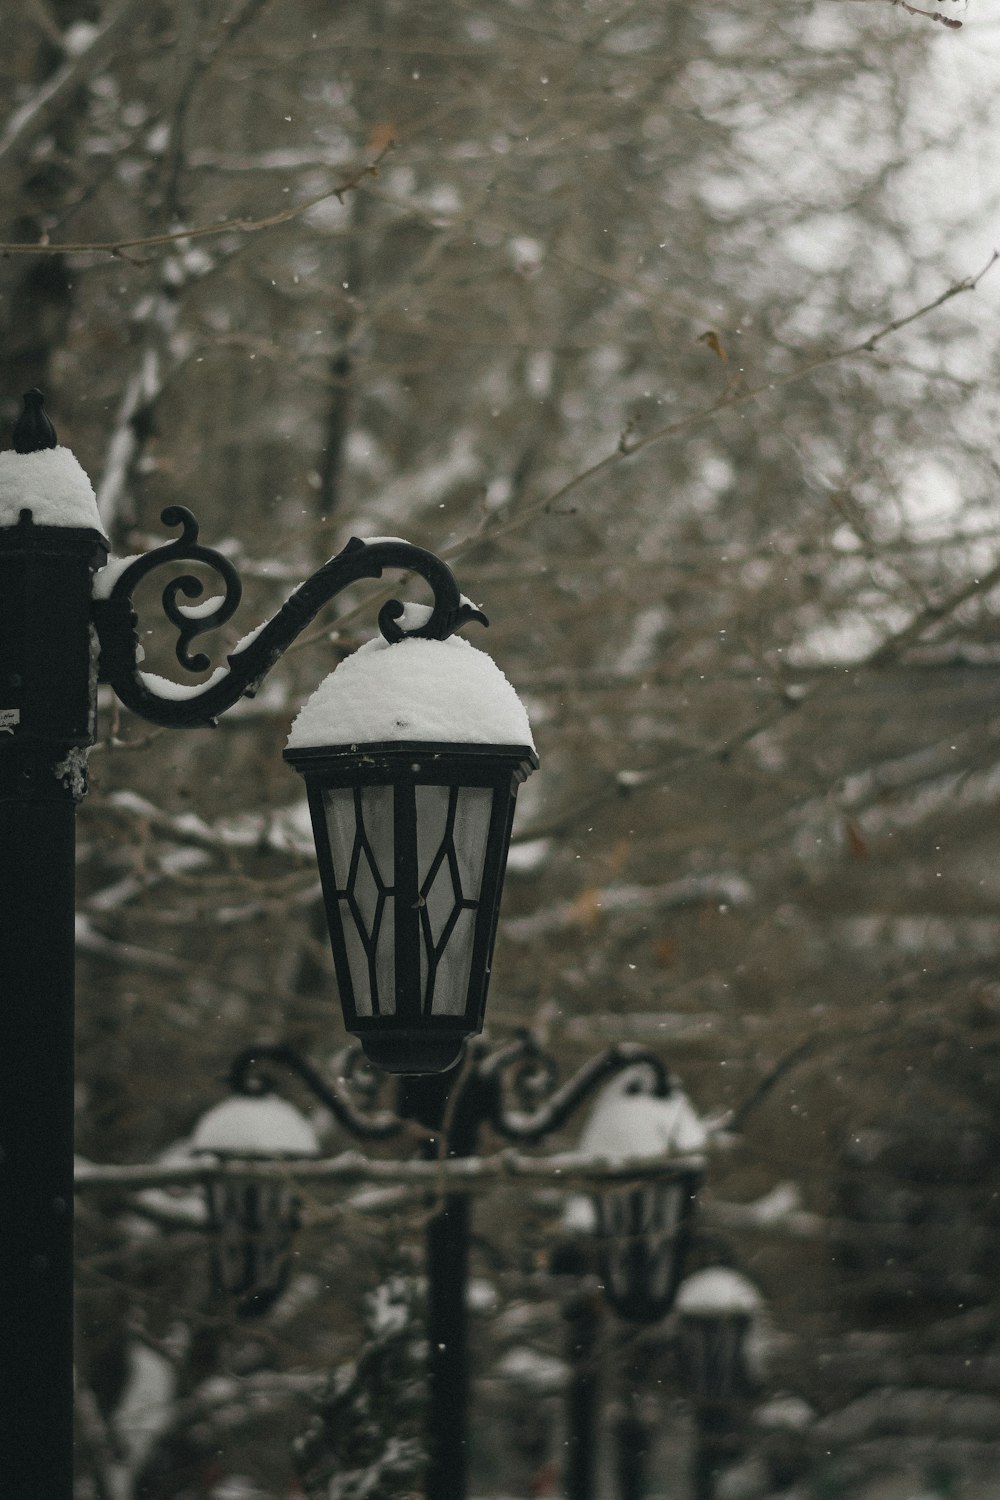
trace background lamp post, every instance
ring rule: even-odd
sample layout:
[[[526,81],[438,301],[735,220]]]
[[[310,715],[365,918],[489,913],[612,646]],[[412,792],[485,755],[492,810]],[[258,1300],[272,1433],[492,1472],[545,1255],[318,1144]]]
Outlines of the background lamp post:
[[[584,1156],[611,1161],[647,1156],[664,1164],[655,1176],[607,1187],[590,1196],[574,1195],[567,1203],[562,1224],[568,1235],[553,1256],[551,1270],[578,1278],[596,1267],[605,1300],[619,1316],[631,1323],[654,1323],[668,1313],[681,1277],[691,1235],[697,1192],[705,1172],[699,1155],[708,1145],[709,1133],[685,1095],[658,1058],[646,1059],[622,1071],[603,1087],[580,1137],[579,1150]],[[567,1500],[593,1500],[596,1479],[598,1414],[600,1401],[599,1312],[592,1290],[578,1281],[564,1306],[568,1334],[567,1355],[570,1374],[567,1390]],[[640,1420],[628,1399],[617,1432],[617,1465],[628,1500],[642,1490],[644,1454],[637,1439]]]
[[[0,453],[0,957],[0,1472],[6,1493],[43,1500],[68,1500],[72,1493],[72,1274],[74,885],[75,809],[87,790],[87,752],[96,739],[97,680],[108,683],[126,707],[155,724],[173,728],[210,726],[243,696],[252,696],[267,673],[326,603],[351,584],[395,568],[418,574],[432,588],[433,607],[408,620],[395,600],[382,607],[379,623],[396,650],[441,642],[466,621],[483,618],[460,594],[448,566],[431,553],[400,540],[352,541],[318,570],[204,682],[178,686],[143,671],[132,594],[139,581],[160,567],[197,562],[214,571],[224,592],[200,605],[205,585],[191,573],[173,573],[162,594],[164,612],[177,631],[176,658],[188,672],[201,673],[212,665],[190,642],[231,618],[242,596],[239,576],[228,558],[200,544],[194,515],[179,505],[163,511],[164,524],[181,528],[180,537],[138,558],[106,563],[108,547],[90,481],[71,452],[59,446],[38,392],[30,392],[14,432],[14,452]],[[459,918],[440,920],[442,901],[417,824],[418,867],[432,911],[427,963],[465,973],[468,924],[474,927],[466,986],[425,987],[419,1008],[409,990],[390,1001],[379,969],[388,947],[376,946],[380,1030],[375,1048],[383,1065],[442,1068],[456,1059],[461,1037],[480,1026],[487,979],[473,967],[488,965],[504,858],[492,815],[486,840],[493,865],[475,878],[476,859],[455,831],[471,822],[457,807],[443,835],[438,807],[430,844],[460,871]],[[467,785],[425,770],[410,773],[418,816],[435,799],[420,788]],[[517,758],[502,733],[510,782],[535,764],[529,735],[519,730]],[[481,733],[456,733],[454,710],[445,706],[446,742],[482,740]],[[394,1003],[405,1026],[395,1055],[388,1024]],[[375,900],[395,898],[395,865]],[[397,730],[375,737],[404,743],[422,736]],[[344,750],[344,736],[309,741],[313,751],[331,743]],[[503,822],[508,833],[513,791],[509,784]],[[485,781],[498,801],[499,769]],[[367,909],[356,880],[353,895],[363,915]],[[405,860],[393,828],[393,860]],[[423,1050],[417,1036],[424,1027],[433,1040]],[[383,855],[390,844],[378,833],[374,847]],[[434,754],[422,743],[420,766]]]
[[[695,1405],[697,1440],[692,1483],[695,1500],[713,1500],[716,1478],[722,1464],[731,1456],[738,1409],[748,1398],[750,1385],[745,1356],[746,1337],[763,1302],[758,1291],[746,1278],[730,1268],[716,1266],[695,1273],[680,1286],[675,1303],[678,1320],[678,1352],[684,1384]]]
[[[428,1160],[474,1157],[484,1125],[509,1142],[537,1144],[564,1126],[574,1112],[611,1078],[640,1070],[643,1079],[667,1079],[660,1059],[640,1046],[621,1044],[597,1055],[560,1086],[555,1062],[526,1031],[507,1043],[491,1049],[479,1038],[470,1045],[462,1068],[438,1075],[406,1076],[400,1080],[395,1111],[374,1107],[370,1075],[357,1068],[358,1052],[339,1061],[342,1077],[326,1079],[287,1045],[249,1048],[233,1063],[229,1081],[239,1095],[274,1087],[260,1069],[274,1063],[290,1070],[352,1135],[380,1139],[413,1133],[414,1124],[422,1129],[421,1154]],[[467,1296],[472,1203],[468,1191],[434,1192],[426,1229],[427,1331],[429,1390],[427,1425],[428,1469],[425,1489],[429,1500],[464,1500],[467,1490],[468,1385]],[[697,1166],[689,1158],[684,1170]]]

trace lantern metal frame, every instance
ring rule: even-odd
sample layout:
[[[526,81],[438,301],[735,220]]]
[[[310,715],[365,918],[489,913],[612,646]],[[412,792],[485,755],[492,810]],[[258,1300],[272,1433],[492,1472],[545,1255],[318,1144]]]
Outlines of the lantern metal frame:
[[[657,1179],[626,1187],[616,1187],[595,1195],[598,1220],[595,1236],[604,1297],[620,1318],[628,1322],[650,1324],[665,1316],[671,1309],[684,1272],[684,1264],[693,1234],[696,1198],[705,1174],[700,1168],[686,1164]]]
[[[370,1061],[387,1072],[441,1072],[459,1061],[466,1039],[482,1029],[517,788],[538,762],[531,747],[415,742],[371,744],[343,749],[286,749],[284,758],[305,778],[333,955],[347,1032],[358,1037]],[[490,792],[488,817],[477,868],[468,872],[456,848],[464,831],[459,825],[465,790]],[[417,819],[421,787],[447,789],[448,807],[436,848],[424,850]],[[375,848],[365,823],[367,791],[386,787],[392,800],[392,850]],[[341,848],[335,851],[330,793],[352,791],[352,828],[341,832]],[[450,980],[443,1006],[434,989],[441,975]],[[447,961],[464,935],[456,972]],[[471,932],[459,932],[464,912],[471,917]],[[446,914],[434,892],[443,888]]]

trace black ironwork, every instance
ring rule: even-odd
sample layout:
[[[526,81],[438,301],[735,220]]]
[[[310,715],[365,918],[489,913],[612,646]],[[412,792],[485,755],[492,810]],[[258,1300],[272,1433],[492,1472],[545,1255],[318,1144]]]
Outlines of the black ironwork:
[[[94,529],[36,525],[27,507],[15,525],[0,527],[0,1474],[4,1493],[67,1500],[72,1493],[73,1388],[72,1383],[74,926],[75,807],[86,790],[86,748],[93,739],[93,677],[89,609],[93,573],[107,558],[106,540]],[[36,392],[29,392],[15,435],[17,451],[29,455],[53,446],[55,439]]]
[[[394,642],[409,637],[444,639],[469,620],[487,624],[486,617],[461,597],[451,570],[434,554],[407,542],[391,540],[368,542],[355,538],[304,582],[246,644],[227,657],[227,665],[205,683],[186,688],[182,697],[163,695],[140,670],[141,652],[132,595],[140,581],[158,568],[179,562],[198,562],[215,570],[226,589],[215,609],[177,603],[179,593],[193,601],[205,593],[203,581],[191,574],[171,579],[162,593],[163,612],[179,632],[176,652],[179,663],[192,673],[207,670],[211,661],[202,653],[191,656],[187,645],[196,636],[226,623],[240,602],[241,584],[235,567],[221,553],[200,543],[198,522],[188,508],[171,505],[160,514],[164,525],[182,527],[182,536],[131,562],[117,577],[106,597],[94,600],[94,618],[101,646],[101,680],[109,684],[126,707],[151,722],[167,727],[213,727],[219,715],[243,697],[252,697],[268,672],[324,606],[355,581],[380,578],[387,567],[419,574],[431,587],[435,601],[429,618],[418,627],[405,630],[397,623],[405,608],[398,599],[383,604],[377,620],[385,638]]]
[[[210,568],[221,581],[222,596],[205,601],[202,581],[190,572],[169,579],[162,596],[166,618],[178,631],[177,658],[184,670],[201,672],[209,658],[189,648],[198,635],[229,620],[240,598],[239,576],[227,558],[199,542],[197,521],[183,506],[164,511],[164,524],[181,527],[181,536],[128,565],[93,598],[94,573],[107,561],[107,540],[91,527],[36,525],[27,505],[16,523],[0,526],[0,940],[0,1339],[0,1465],[5,1493],[69,1500],[72,1490],[72,1287],[74,871],[75,808],[87,789],[86,752],[95,740],[98,674],[132,711],[156,724],[177,728],[210,725],[242,696],[252,695],[265,675],[324,605],[353,583],[395,568],[424,577],[434,596],[429,618],[416,629],[403,628],[403,605],[392,599],[379,612],[379,626],[390,642],[414,635],[442,640],[468,620],[486,618],[463,599],[446,564],[431,553],[401,541],[351,541],[300,587],[206,682],[165,686],[143,672],[132,593],[141,580],[164,566],[192,563]],[[58,445],[39,391],[28,392],[14,432],[14,450],[27,457]]]
[[[258,1094],[274,1089],[271,1065],[287,1070],[356,1137],[385,1139],[421,1127],[420,1153],[428,1160],[474,1156],[484,1125],[511,1141],[536,1144],[557,1130],[610,1078],[641,1063],[649,1070],[651,1088],[665,1093],[674,1086],[658,1055],[637,1044],[621,1043],[592,1059],[560,1086],[556,1061],[527,1029],[492,1049],[480,1038],[470,1043],[463,1066],[454,1072],[400,1078],[395,1109],[380,1108],[371,1073],[358,1067],[362,1054],[357,1048],[337,1059],[337,1076],[330,1080],[287,1044],[248,1047],[233,1063],[228,1077],[236,1092]],[[466,1494],[468,1407],[467,1289],[472,1202],[469,1193],[447,1192],[437,1197],[427,1225],[429,1403],[427,1495],[435,1500],[463,1500]],[[570,1400],[577,1419],[586,1411],[587,1423],[571,1418],[572,1439],[568,1460],[569,1494],[580,1500],[591,1494],[594,1464],[592,1419],[596,1398],[594,1347],[597,1323],[591,1293],[571,1303],[570,1338],[587,1360],[574,1376]],[[586,1261],[574,1256],[572,1271],[583,1271]]]
[[[14,451],[20,454],[28,454],[56,447],[58,441],[54,427],[44,409],[42,392],[35,387],[23,395],[24,409],[13,429],[12,440]]]
[[[266,1065],[277,1066],[290,1072],[334,1117],[341,1126],[358,1138],[372,1140],[393,1138],[406,1130],[406,1121],[396,1112],[386,1109],[361,1109],[355,1102],[355,1096],[371,1099],[377,1094],[378,1082],[360,1066],[361,1054],[357,1048],[350,1049],[338,1060],[342,1076],[327,1079],[294,1048],[286,1044],[267,1044],[247,1048],[235,1058],[229,1069],[228,1082],[235,1093],[251,1096],[260,1096],[276,1092],[274,1077]]]
[[[300,1203],[297,1193],[287,1184],[226,1178],[209,1182],[206,1186],[208,1224],[212,1239],[211,1267],[213,1287],[217,1295],[233,1302],[242,1317],[259,1317],[268,1312],[287,1287],[290,1273],[290,1261],[294,1235],[300,1225]]]
[[[619,1316],[633,1322],[650,1323],[664,1316],[674,1303],[691,1237],[696,1196],[703,1174],[697,1167],[688,1167],[671,1177],[629,1186],[610,1188],[595,1196],[598,1223],[597,1236],[599,1260],[606,1297]]]
[[[721,1309],[716,1312],[682,1312],[679,1319],[678,1348],[686,1390],[699,1408],[710,1410],[721,1408],[728,1410],[732,1405],[746,1398],[750,1385],[745,1360],[745,1341],[753,1320],[751,1312],[737,1309]]]

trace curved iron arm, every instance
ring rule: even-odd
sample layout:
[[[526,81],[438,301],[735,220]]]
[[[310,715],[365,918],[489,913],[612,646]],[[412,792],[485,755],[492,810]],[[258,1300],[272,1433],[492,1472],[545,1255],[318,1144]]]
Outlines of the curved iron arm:
[[[348,1132],[361,1139],[389,1139],[403,1133],[408,1122],[390,1110],[365,1111],[357,1107],[346,1088],[337,1079],[329,1082],[288,1043],[248,1047],[235,1058],[229,1070],[228,1083],[235,1093],[251,1096],[260,1096],[276,1091],[271,1076],[265,1071],[257,1071],[260,1064],[276,1064],[294,1075]],[[361,1048],[350,1048],[344,1057],[348,1078],[362,1057]]]
[[[216,550],[200,544],[198,522],[186,507],[170,506],[161,513],[164,525],[182,527],[180,537],[132,561],[117,577],[106,598],[94,599],[93,616],[100,643],[100,675],[129,709],[153,723],[168,727],[209,727],[242,696],[253,696],[266,674],[326,603],[355,581],[380,578],[385,567],[418,573],[433,590],[434,602],[430,617],[419,627],[405,631],[398,622],[405,608],[399,600],[388,600],[378,613],[379,628],[391,643],[409,637],[443,639],[472,618],[487,625],[486,616],[462,599],[450,568],[435,554],[401,540],[364,541],[356,537],[293,592],[274,617],[257,630],[206,683],[176,689],[176,696],[162,695],[139,669],[141,655],[132,595],[139,582],[155,569],[175,562],[196,561],[214,570],[223,583],[225,594],[197,605],[184,605],[178,597],[199,600],[205,591],[201,580],[188,573],[169,580],[161,599],[166,617],[178,629],[177,659],[188,671],[201,672],[211,664],[207,655],[188,651],[194,637],[227,622],[239,604],[242,586],[234,565]]]
[[[553,1086],[556,1074],[555,1061],[529,1037],[500,1050],[480,1064],[480,1075],[496,1079],[490,1125],[508,1139],[524,1143],[537,1143],[564,1124],[580,1105],[611,1077],[635,1065],[649,1066],[653,1075],[653,1094],[667,1098],[674,1088],[667,1068],[655,1053],[636,1043],[619,1043],[588,1062],[532,1110],[511,1109],[504,1099],[503,1074],[512,1067],[521,1064],[513,1084],[521,1096]],[[529,1073],[532,1068],[542,1068],[542,1081],[535,1085]]]

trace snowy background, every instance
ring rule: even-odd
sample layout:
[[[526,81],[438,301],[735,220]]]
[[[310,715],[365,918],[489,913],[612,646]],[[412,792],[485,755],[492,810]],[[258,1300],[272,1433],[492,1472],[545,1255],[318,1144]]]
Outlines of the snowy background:
[[[878,0],[735,3],[382,0],[338,8],[313,0],[39,0],[4,37],[0,134],[0,417],[15,420],[21,391],[41,386],[60,437],[88,474],[116,557],[162,542],[161,508],[185,503],[244,573],[247,597],[214,663],[349,536],[403,535],[444,555],[492,625],[468,628],[525,700],[543,768],[522,789],[488,1012],[494,1039],[531,1024],[567,1070],[615,1039],[655,1045],[702,1117],[725,1122],[690,1270],[726,1265],[758,1288],[750,1389],[718,1498],[989,1500],[1000,1492],[1000,1305],[997,1301],[1000,718],[997,337],[1000,231],[1000,2],[926,0],[961,30]],[[324,1067],[344,1044],[301,789],[280,754],[300,704],[373,631],[382,593],[359,585],[214,734],[162,734],[103,703],[80,832],[79,1148],[90,1161],[152,1163],[181,1149],[241,1047],[288,1038]],[[288,1291],[252,1324],[212,1295],[203,1213],[188,1195],[80,1196],[79,1500],[329,1500],[332,1468],[354,1473],[335,1445],[385,1371],[403,1423],[418,1431],[421,1204],[391,1194],[310,1188]],[[476,1200],[473,1475],[482,1500],[560,1495],[567,1372],[563,1295],[548,1274],[566,1198],[505,1188]],[[628,1410],[654,1432],[648,1500],[686,1496],[698,1433],[670,1322],[640,1338],[608,1316],[601,1322],[601,1495],[612,1496],[614,1424]],[[149,672],[180,679],[152,584],[139,594]],[[365,1299],[381,1285],[409,1311],[389,1327]],[[2,488],[0,521],[16,519],[19,498]],[[324,1152],[347,1144],[319,1117]]]

